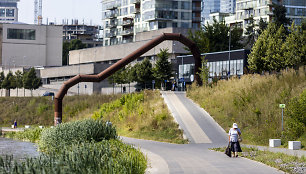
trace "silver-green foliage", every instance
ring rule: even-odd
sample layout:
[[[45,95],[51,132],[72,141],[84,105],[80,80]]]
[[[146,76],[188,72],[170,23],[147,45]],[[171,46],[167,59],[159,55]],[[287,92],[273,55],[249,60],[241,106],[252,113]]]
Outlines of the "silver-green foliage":
[[[88,120],[83,120],[65,123],[57,126],[54,128],[45,129],[42,133],[40,138],[39,147],[42,151],[50,152],[51,151],[57,151],[63,147],[68,145],[76,144],[84,142],[92,142],[90,141],[98,142],[104,140],[117,139],[117,134],[116,129],[110,124],[108,124],[102,120],[86,119]]]
[[[0,158],[0,171],[5,174],[18,173],[46,173],[51,174],[64,173],[68,174],[81,173],[104,173],[137,174],[144,173],[146,166],[146,160],[140,151],[135,149],[131,145],[127,145],[118,140],[104,140],[98,143],[82,143],[77,145],[67,146],[60,149],[60,153],[51,153],[47,155],[43,155],[38,158],[28,158],[25,162],[13,164],[12,158],[9,157],[5,159]]]

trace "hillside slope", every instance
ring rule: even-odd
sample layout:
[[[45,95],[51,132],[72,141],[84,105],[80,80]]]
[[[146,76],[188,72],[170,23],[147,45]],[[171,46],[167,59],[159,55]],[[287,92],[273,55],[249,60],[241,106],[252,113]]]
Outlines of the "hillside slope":
[[[264,75],[252,74],[243,76],[241,79],[233,78],[229,80],[221,80],[209,87],[198,87],[194,85],[189,88],[187,95],[211,114],[218,123],[219,123],[227,132],[235,121],[243,132],[244,143],[263,145],[268,145],[268,138],[282,138],[283,143],[289,140],[296,140],[298,139],[302,141],[302,146],[305,146],[306,134],[305,127],[306,122],[305,118],[306,112],[306,87],[305,68],[301,68],[299,71],[289,70],[276,75]],[[286,104],[286,108],[284,114],[284,132],[281,131],[281,110],[278,104]]]

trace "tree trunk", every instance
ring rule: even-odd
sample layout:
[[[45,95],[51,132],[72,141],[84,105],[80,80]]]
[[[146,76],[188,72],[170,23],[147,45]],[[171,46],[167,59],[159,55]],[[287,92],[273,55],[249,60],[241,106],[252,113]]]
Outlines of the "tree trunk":
[[[25,88],[23,88],[24,90],[24,98],[25,96]]]
[[[129,83],[129,94],[130,92],[130,81]]]
[[[18,96],[18,88],[16,88],[17,92],[17,98]]]

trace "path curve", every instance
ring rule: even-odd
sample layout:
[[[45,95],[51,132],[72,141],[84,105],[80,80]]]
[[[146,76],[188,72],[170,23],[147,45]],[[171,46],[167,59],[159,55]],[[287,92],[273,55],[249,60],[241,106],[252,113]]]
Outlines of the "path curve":
[[[212,173],[227,174],[229,173],[254,174],[260,173],[265,174],[272,174],[285,173],[276,169],[255,161],[250,160],[243,158],[230,158],[222,153],[209,150],[209,148],[215,147],[226,146],[228,142],[228,138],[225,131],[201,108],[186,97],[186,94],[182,92],[161,92],[164,99],[175,119],[183,130],[186,137],[190,140],[190,144],[185,144],[183,145],[158,142],[147,140],[141,140],[123,137],[123,141],[145,150],[143,151],[149,159],[151,168],[147,169],[147,173],[154,174],[172,174],[180,173],[193,174],[197,173],[199,174]]]

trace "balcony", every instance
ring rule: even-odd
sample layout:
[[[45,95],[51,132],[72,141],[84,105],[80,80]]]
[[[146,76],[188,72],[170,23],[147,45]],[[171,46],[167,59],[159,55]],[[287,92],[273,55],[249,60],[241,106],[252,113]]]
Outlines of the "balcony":
[[[111,24],[107,24],[106,23],[105,28],[115,28],[117,25],[117,23],[112,23]]]
[[[107,34],[106,32],[105,37],[108,38],[116,37],[116,33],[112,32],[108,33]]]
[[[132,11],[130,12],[134,14],[140,13],[140,9],[138,8],[137,8]]]
[[[141,3],[140,2],[140,0],[130,0],[130,3],[137,4]]]
[[[124,20],[126,21],[122,21],[122,26],[129,26],[134,24],[134,21],[132,20]]]
[[[106,10],[112,10],[116,9],[122,5],[118,3],[112,3],[110,4],[106,4]]]
[[[120,35],[124,36],[129,35],[133,35],[134,32],[133,29],[125,29],[127,30],[122,30],[120,34]]]

